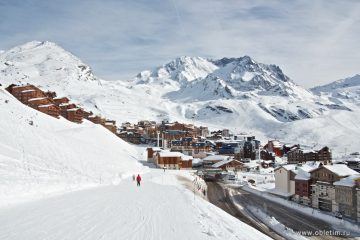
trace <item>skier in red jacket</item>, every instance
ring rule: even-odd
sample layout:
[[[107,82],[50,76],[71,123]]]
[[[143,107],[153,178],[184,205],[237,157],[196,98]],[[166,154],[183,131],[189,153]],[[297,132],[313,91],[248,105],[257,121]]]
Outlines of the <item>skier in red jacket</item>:
[[[138,174],[136,178],[137,184],[137,186],[140,186],[141,178],[139,174]]]

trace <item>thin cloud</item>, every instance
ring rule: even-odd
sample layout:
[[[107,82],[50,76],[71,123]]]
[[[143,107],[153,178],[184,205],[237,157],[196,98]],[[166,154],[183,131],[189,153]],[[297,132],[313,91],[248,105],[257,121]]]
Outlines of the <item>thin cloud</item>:
[[[260,62],[277,64],[296,82],[307,87],[321,84],[359,73],[360,51],[360,30],[358,26],[360,22],[360,7],[358,1],[336,1],[318,0],[309,2],[303,1],[244,1],[230,0],[226,1],[210,0],[192,1],[188,0],[146,1],[84,0],[74,1],[68,0],[40,1],[20,0],[6,1],[2,0],[0,6],[0,49],[4,49],[33,40],[47,40],[56,42],[92,66],[98,76],[109,79],[129,78],[135,76],[139,71],[154,67],[181,55],[201,56],[214,58],[249,55]]]

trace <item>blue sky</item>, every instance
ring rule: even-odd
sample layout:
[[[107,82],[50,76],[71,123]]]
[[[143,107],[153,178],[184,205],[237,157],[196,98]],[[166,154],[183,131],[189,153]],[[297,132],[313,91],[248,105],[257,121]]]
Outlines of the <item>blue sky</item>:
[[[321,84],[360,73],[360,1],[342,0],[344,1],[326,0],[301,1],[291,0],[278,1],[192,0],[102,0],[0,0],[0,49],[5,50],[17,45],[34,40],[55,42],[81,59],[92,67],[96,75],[105,79],[120,79],[133,77],[140,71],[153,68],[182,55],[216,58],[248,55],[260,62],[277,64],[297,83],[307,87]]]

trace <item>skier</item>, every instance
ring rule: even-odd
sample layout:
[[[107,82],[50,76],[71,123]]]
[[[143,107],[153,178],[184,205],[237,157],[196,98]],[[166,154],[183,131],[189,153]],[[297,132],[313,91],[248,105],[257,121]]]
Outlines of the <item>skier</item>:
[[[133,179],[134,182],[136,178],[135,174],[134,173],[132,177]]]
[[[139,174],[138,174],[136,178],[137,184],[137,186],[140,186],[141,178]]]

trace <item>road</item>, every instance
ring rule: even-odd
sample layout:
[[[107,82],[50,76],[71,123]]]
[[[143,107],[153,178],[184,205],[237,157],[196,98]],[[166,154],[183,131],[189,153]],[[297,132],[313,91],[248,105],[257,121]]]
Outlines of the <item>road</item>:
[[[237,193],[234,198],[237,203],[244,207],[244,211],[240,212],[231,202],[227,193],[221,184],[213,182],[209,182],[208,185],[208,197],[211,202],[234,216],[272,237],[270,232],[263,228],[263,226],[258,226],[254,222],[254,216],[250,216],[250,211],[246,211],[251,206],[263,210],[269,215],[275,217],[276,219],[287,227],[292,229],[295,231],[303,231],[334,230],[330,224],[317,218],[312,217],[288,207],[282,205],[241,189],[236,189]],[[342,239],[342,238],[330,236],[319,236],[315,239]],[[243,213],[247,212],[249,215]]]
[[[230,199],[227,191],[219,184],[215,182],[207,182],[208,186],[208,191],[207,196],[210,202],[237,218],[243,222],[253,227],[274,239],[284,239],[284,238],[275,233],[264,224],[250,216],[246,215],[236,207]]]

